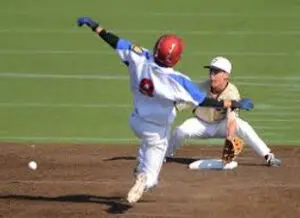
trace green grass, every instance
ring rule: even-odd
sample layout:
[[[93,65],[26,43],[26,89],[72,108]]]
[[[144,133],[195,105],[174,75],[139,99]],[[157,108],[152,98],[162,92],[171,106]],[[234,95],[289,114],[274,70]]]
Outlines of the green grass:
[[[207,72],[202,68],[213,56],[224,55],[231,59],[233,63],[232,81],[237,84],[243,96],[252,97],[257,107],[253,112],[241,112],[241,117],[246,119],[268,143],[287,144],[300,144],[298,137],[300,118],[299,112],[300,106],[299,68],[300,48],[300,28],[298,24],[300,16],[300,2],[295,0],[283,1],[278,0],[228,1],[192,0],[175,2],[167,0],[139,1],[135,0],[125,1],[105,1],[101,0],[81,1],[63,1],[14,0],[2,2],[0,11],[0,140],[20,141],[109,142],[130,141],[135,139],[128,126],[128,116],[130,115],[132,99],[127,79],[79,79],[71,76],[83,77],[88,75],[101,76],[113,75],[126,76],[127,70],[110,48],[87,29],[76,28],[75,21],[78,16],[91,16],[108,28],[122,36],[151,49],[157,37],[166,32],[174,32],[185,38],[186,50],[178,69],[196,80],[204,80]],[[179,124],[191,114],[186,112],[178,115],[175,125]],[[42,78],[23,78],[19,76],[28,74],[50,76]],[[15,77],[4,76],[15,72]],[[64,79],[55,76],[65,75]]]

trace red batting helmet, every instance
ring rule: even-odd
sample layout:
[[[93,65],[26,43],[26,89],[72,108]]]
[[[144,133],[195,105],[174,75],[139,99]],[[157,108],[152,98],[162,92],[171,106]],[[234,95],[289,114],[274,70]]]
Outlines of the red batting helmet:
[[[154,59],[157,64],[167,67],[172,67],[176,65],[176,64],[180,59],[184,46],[182,39],[175,35],[169,34],[168,35],[164,35],[159,38],[156,43],[154,49]]]

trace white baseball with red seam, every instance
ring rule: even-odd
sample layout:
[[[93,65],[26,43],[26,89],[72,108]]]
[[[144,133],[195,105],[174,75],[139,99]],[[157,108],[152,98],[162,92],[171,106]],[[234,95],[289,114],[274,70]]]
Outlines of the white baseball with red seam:
[[[31,161],[28,163],[28,167],[33,170],[36,170],[37,168],[37,163],[35,161]]]

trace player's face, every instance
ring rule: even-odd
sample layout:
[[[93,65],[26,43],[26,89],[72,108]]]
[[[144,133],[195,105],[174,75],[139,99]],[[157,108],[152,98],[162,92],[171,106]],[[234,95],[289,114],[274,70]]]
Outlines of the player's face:
[[[212,88],[217,89],[222,89],[227,84],[228,80],[228,76],[226,72],[218,70],[214,70],[210,69],[209,74],[209,78],[211,85]]]

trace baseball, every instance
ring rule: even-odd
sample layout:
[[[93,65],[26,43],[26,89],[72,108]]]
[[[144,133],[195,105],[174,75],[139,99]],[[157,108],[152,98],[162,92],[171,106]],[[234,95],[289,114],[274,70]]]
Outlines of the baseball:
[[[36,170],[37,168],[37,163],[35,161],[31,161],[28,163],[28,167],[33,170]]]

